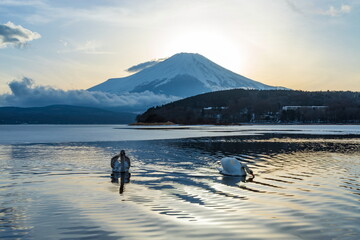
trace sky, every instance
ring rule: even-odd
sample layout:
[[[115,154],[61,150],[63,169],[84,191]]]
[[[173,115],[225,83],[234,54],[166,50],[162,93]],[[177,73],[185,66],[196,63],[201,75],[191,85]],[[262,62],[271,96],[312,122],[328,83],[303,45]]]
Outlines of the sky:
[[[343,90],[360,91],[360,0],[228,0],[54,0],[0,0],[0,94],[9,93],[14,80],[21,81],[28,87],[32,84],[44,89],[56,89],[63,91],[83,90],[103,82],[109,78],[126,76],[132,73],[125,70],[133,66],[146,61],[169,57],[180,52],[198,53],[234,72],[269,85],[301,90]]]

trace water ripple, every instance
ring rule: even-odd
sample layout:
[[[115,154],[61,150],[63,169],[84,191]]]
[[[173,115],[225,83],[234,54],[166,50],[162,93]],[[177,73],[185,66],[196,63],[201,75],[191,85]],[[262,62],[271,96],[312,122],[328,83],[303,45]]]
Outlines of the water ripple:
[[[55,239],[222,239],[343,239],[355,240],[360,238],[359,182],[360,166],[360,140],[315,138],[267,137],[241,137],[154,141],[53,144],[9,145],[1,146],[0,174],[0,239],[46,239],[50,236]],[[125,148],[132,159],[133,164],[131,177],[123,185],[120,180],[112,181],[109,170],[109,158],[121,148]],[[215,168],[219,166],[219,160],[225,156],[230,156],[248,164],[255,172],[256,179],[220,176]]]

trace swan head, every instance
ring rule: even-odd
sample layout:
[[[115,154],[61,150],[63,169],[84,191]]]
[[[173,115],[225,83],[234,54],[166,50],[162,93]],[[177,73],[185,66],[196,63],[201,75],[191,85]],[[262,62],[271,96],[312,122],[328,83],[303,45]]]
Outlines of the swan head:
[[[121,150],[120,152],[120,156],[125,156],[125,150]]]

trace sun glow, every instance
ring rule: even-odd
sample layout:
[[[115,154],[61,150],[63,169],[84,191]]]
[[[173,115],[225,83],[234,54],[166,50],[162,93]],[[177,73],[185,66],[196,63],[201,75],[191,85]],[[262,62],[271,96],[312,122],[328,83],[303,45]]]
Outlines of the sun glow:
[[[222,34],[198,30],[190,32],[188,31],[184,33],[180,32],[177,32],[169,37],[164,45],[160,51],[165,56],[170,56],[177,53],[181,52],[198,53],[204,56],[214,62],[234,72],[239,73],[243,72],[246,67],[246,56],[245,52],[241,47],[241,43],[238,44],[232,41],[224,35]]]

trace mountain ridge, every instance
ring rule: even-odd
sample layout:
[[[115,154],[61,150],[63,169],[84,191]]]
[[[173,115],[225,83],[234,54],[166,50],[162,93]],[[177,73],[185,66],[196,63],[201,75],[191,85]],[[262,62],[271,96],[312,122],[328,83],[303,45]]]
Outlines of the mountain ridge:
[[[125,124],[133,122],[136,115],[131,113],[111,111],[99,108],[68,105],[50,105],[43,107],[30,107],[26,108],[22,107],[0,107],[0,124]]]

